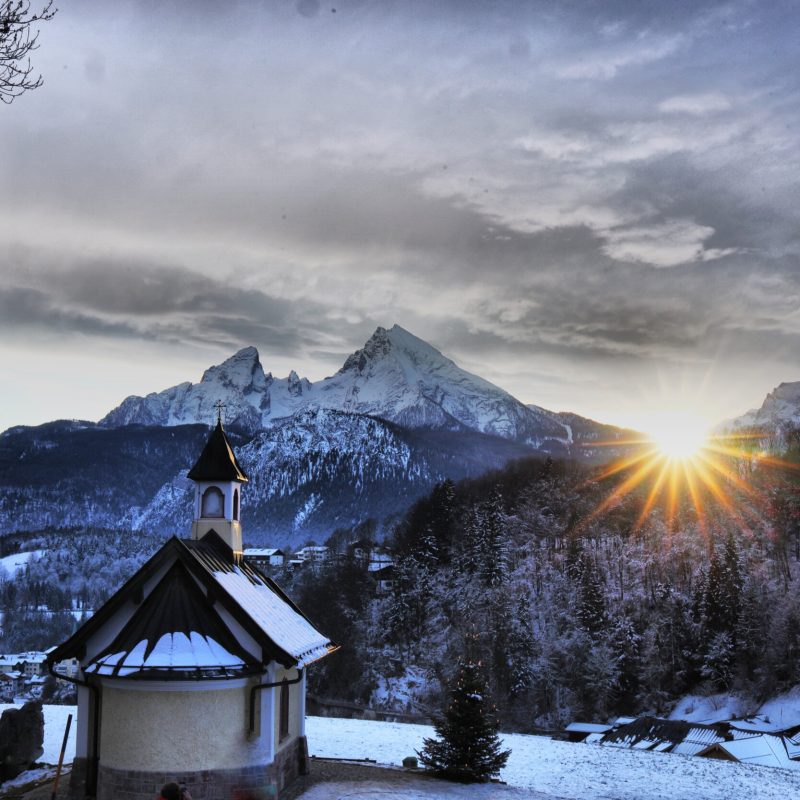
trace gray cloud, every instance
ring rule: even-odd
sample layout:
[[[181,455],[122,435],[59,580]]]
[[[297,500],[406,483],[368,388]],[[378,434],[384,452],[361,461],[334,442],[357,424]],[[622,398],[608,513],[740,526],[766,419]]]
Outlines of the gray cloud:
[[[326,321],[324,307],[313,301],[286,301],[260,291],[249,291],[186,269],[166,265],[118,264],[107,263],[71,263],[68,269],[51,270],[46,267],[9,272],[9,278],[29,285],[7,286],[0,291],[0,330],[18,335],[31,331],[59,336],[71,333],[87,337],[108,337],[157,342],[170,345],[199,344],[229,351],[246,344],[256,344],[266,353],[278,352],[286,356],[296,356],[350,327],[340,320]]]
[[[798,299],[798,97],[792,3],[584,3],[342,2],[331,8],[316,2],[196,4],[189,16],[183,4],[147,1],[102,8],[76,1],[43,30],[37,61],[46,85],[3,111],[0,233],[5,277],[1,325],[61,339],[143,341],[175,348],[201,343],[217,353],[250,343],[297,360],[297,370],[324,375],[379,325],[399,322],[532,402],[543,392],[558,405],[602,417],[655,362],[674,368],[719,362],[720,374],[754,370],[761,382],[793,378],[794,363],[785,346],[796,335]],[[590,379],[602,384],[611,369],[619,380],[576,405],[572,393]]]
[[[93,336],[148,338],[149,334],[138,330],[124,323],[110,323],[92,315],[59,307],[58,301],[42,291],[24,288],[5,288],[0,289],[0,325],[7,333],[21,334],[27,329],[44,329],[55,334],[74,333]]]

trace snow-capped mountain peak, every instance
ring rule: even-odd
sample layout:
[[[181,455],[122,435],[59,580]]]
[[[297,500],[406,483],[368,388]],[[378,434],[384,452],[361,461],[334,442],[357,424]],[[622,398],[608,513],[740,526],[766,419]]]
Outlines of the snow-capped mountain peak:
[[[740,430],[744,428],[754,428],[762,430],[765,434],[781,434],[790,428],[800,427],[800,381],[781,383],[767,395],[760,408],[753,409],[738,417],[723,423],[719,428],[720,432]]]
[[[319,384],[315,397],[322,406],[337,407],[352,413],[364,413],[390,420],[407,427],[422,428],[467,429],[537,445],[548,439],[566,440],[567,430],[558,422],[530,410],[504,390],[462,369],[433,346],[396,324],[390,329],[379,327],[362,348],[349,356],[339,372]]]
[[[198,384],[187,384],[143,397],[130,397],[101,421],[110,427],[134,422],[165,425],[213,421],[215,404],[220,401],[226,405],[226,422],[255,431],[308,409],[328,409],[375,416],[409,428],[460,429],[476,431],[540,447],[549,441],[569,445],[569,429],[556,418],[540,409],[526,407],[507,392],[460,367],[434,347],[396,324],[388,330],[379,326],[363,347],[349,356],[337,374],[314,384],[292,372],[283,380],[264,373],[256,347],[246,347],[222,363],[207,370]]]
[[[253,345],[242,349],[220,364],[210,367],[202,374],[201,383],[217,383],[234,388],[246,393],[253,391],[263,392],[267,387],[271,379],[266,376],[260,361],[258,350]]]
[[[772,392],[768,394],[761,408],[757,413],[760,417],[778,422],[796,425],[800,424],[800,381],[795,382],[784,382],[778,385]]]
[[[454,363],[435,348],[398,325],[394,325],[390,330],[379,327],[362,348],[349,356],[337,374],[356,372],[361,374],[387,359],[394,360],[398,365],[413,369],[426,365],[433,366],[443,363],[455,367]]]

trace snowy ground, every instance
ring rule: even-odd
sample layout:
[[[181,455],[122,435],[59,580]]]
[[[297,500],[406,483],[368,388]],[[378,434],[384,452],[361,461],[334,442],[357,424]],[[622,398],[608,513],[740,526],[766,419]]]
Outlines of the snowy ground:
[[[353,798],[360,800],[428,800],[557,800],[553,796],[531,790],[492,784],[466,786],[400,773],[396,779],[383,779],[374,783],[362,781],[321,783],[309,789],[299,796],[298,800],[349,800]]]
[[[545,737],[510,734],[503,736],[506,747],[513,749],[508,764],[500,777],[512,787],[533,791],[512,791],[493,786],[471,788],[454,787],[445,794],[443,785],[433,784],[438,794],[421,794],[429,784],[406,786],[398,796],[411,800],[433,797],[476,800],[513,800],[537,797],[538,791],[549,798],[573,798],[583,800],[730,800],[747,796],[766,800],[800,796],[800,773],[700,758],[554,741]],[[398,765],[422,745],[422,738],[434,734],[430,726],[318,717],[307,717],[306,729],[310,753],[318,756],[373,759],[381,763]],[[75,712],[75,706],[45,706],[45,737],[43,762],[57,764],[67,714]],[[323,790],[322,785],[309,790],[303,800],[328,800],[348,793],[362,800],[371,800],[368,791],[386,798],[386,785],[380,795],[381,783],[374,787],[366,783],[343,788],[338,794],[313,794]],[[74,719],[65,761],[70,762],[74,756]]]
[[[554,741],[544,737],[510,734],[503,737],[505,745],[513,750],[501,778],[511,786],[535,790],[551,797],[603,800],[730,800],[741,797],[757,797],[761,800],[782,799],[800,794],[800,773],[700,758]],[[321,756],[352,758],[373,758],[382,763],[397,764],[421,746],[423,738],[434,733],[428,726],[316,717],[307,717],[307,733],[310,753]],[[481,799],[496,795],[475,793],[451,796]],[[318,800],[311,789],[302,800]],[[366,800],[370,796],[358,794],[359,800]],[[514,797],[526,795],[513,792]],[[369,788],[361,785],[359,791]]]
[[[706,696],[687,695],[678,702],[670,715],[670,719],[679,719],[706,724],[757,715],[764,721],[763,730],[783,730],[800,724],[800,686],[795,686],[790,691],[771,699],[759,706],[735,695],[721,694]]]
[[[11,789],[17,787],[51,778],[54,779],[57,770],[56,767],[47,767],[29,770],[20,774],[16,778],[3,782],[0,786],[0,796]]]
[[[51,764],[57,764],[68,715],[72,713],[73,717],[65,758],[65,763],[71,763],[74,757],[75,750],[76,706],[43,705],[45,724],[43,749],[44,753],[40,762]],[[0,713],[9,708],[19,708],[22,704],[0,704]]]
[[[4,570],[6,574],[13,577],[17,572],[23,570],[25,566],[31,558],[39,558],[46,551],[42,550],[17,553],[0,558],[0,569]]]

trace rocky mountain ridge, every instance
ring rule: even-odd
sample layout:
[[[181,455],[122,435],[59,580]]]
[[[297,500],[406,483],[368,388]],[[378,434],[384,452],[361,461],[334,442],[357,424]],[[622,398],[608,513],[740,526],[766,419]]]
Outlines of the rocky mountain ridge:
[[[783,382],[769,392],[759,408],[752,409],[737,417],[722,423],[721,428],[732,431],[748,428],[757,428],[765,431],[791,428],[800,426],[800,381],[795,382]]]
[[[337,528],[348,528],[372,519],[379,533],[438,482],[475,476],[532,453],[528,447],[496,437],[470,432],[411,430],[371,417],[318,408],[284,419],[252,436],[228,429],[239,460],[250,477],[242,498],[242,521],[248,545],[298,546],[311,539],[322,542]],[[89,526],[186,536],[191,526],[194,485],[185,476],[209,434],[205,425],[103,427],[95,423],[61,421],[34,427],[15,427],[0,434],[0,534],[29,530]]]
[[[221,364],[207,369],[198,384],[182,383],[158,393],[128,397],[100,421],[109,428],[133,423],[169,426],[211,421],[215,418],[214,404],[223,402],[227,423],[254,433],[281,420],[306,411],[325,409],[372,416],[412,429],[468,430],[508,439],[540,450],[562,452],[571,445],[569,427],[553,413],[535,406],[526,406],[506,391],[462,369],[435,348],[397,325],[390,329],[378,328],[362,349],[351,354],[337,374],[313,383],[293,372],[283,379],[264,372],[256,347],[246,347]]]

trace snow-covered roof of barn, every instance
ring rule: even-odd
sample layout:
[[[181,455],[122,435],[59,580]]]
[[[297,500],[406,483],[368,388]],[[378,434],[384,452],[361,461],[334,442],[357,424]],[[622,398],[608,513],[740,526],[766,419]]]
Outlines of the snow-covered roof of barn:
[[[612,726],[607,724],[603,724],[583,722],[579,722],[575,721],[568,724],[565,730],[568,732],[577,733],[605,733],[611,730]]]
[[[619,727],[609,732],[603,739],[602,745],[640,749],[667,750],[671,752],[687,755],[694,755],[714,744],[724,741],[725,737],[718,726],[691,723],[681,720],[669,720],[653,717],[641,717],[628,724]]]
[[[787,752],[788,757],[793,760],[797,760],[800,759],[800,736],[791,737],[787,736],[783,736],[783,742]]]
[[[768,734],[758,734],[747,737],[718,743],[701,751],[698,755],[705,755],[716,750],[724,751],[732,758],[742,763],[791,769],[800,769],[800,764],[790,759],[783,741],[781,737]]]

